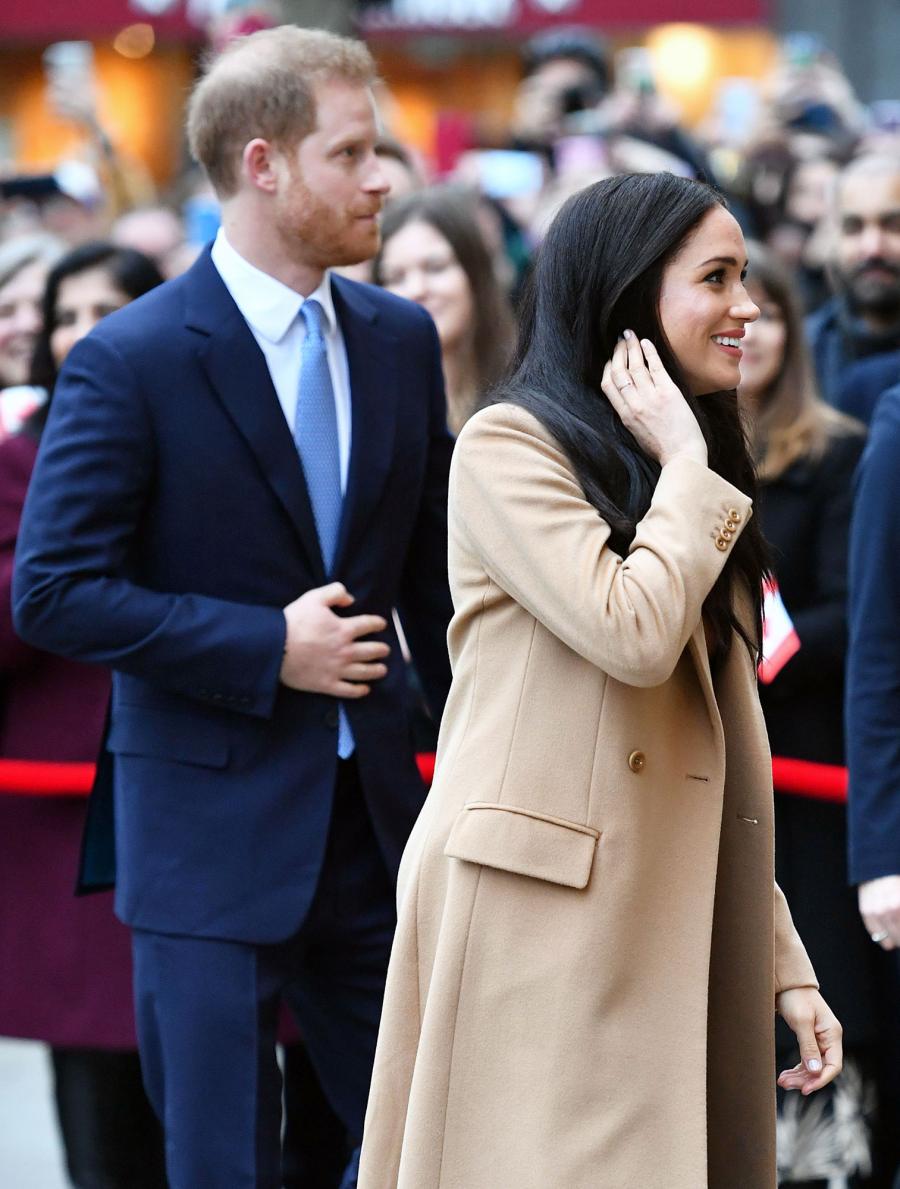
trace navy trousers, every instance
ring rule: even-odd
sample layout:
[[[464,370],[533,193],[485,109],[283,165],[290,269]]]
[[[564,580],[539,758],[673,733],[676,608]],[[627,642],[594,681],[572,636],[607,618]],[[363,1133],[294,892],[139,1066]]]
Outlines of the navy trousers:
[[[326,854],[313,904],[298,933],[280,944],[262,945],[133,931],[136,1012],[141,1059],[148,1095],[165,1128],[167,1171],[171,1189],[281,1189],[281,1078],[275,1054],[278,1007],[283,997],[297,1018],[311,1060],[328,1099],[357,1145],[361,1138],[388,961],[395,922],[394,892],[367,814],[353,759],[340,762]],[[343,1184],[356,1184],[352,1171]]]

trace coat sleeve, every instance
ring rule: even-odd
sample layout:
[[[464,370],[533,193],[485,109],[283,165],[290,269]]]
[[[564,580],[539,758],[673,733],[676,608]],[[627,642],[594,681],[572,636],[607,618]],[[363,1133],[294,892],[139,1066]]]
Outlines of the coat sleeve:
[[[640,523],[626,558],[609,546],[610,529],[587,499],[562,451],[532,415],[511,405],[495,405],[472,418],[459,436],[451,472],[451,522],[469,542],[489,577],[563,642],[616,680],[635,686],[656,686],[668,680],[701,616],[703,603],[752,512],[750,499],[703,464],[678,458],[663,467],[649,510]],[[721,533],[729,519],[735,526],[727,543]]]
[[[900,560],[900,518],[897,513],[900,492],[900,386],[883,395],[859,469],[850,545],[849,648],[846,693],[846,719],[849,778],[848,820],[850,880],[857,883],[900,873]]]
[[[152,417],[131,364],[98,329],[74,347],[59,378],[22,518],[13,581],[13,619],[20,635],[36,647],[138,676],[173,691],[252,715],[269,716],[274,706],[286,629],[282,609],[244,605],[190,593],[168,593],[151,589],[138,582],[140,526],[154,485],[156,436]]]
[[[819,984],[812,965],[793,923],[787,902],[780,888],[776,883],[774,903],[774,949],[775,989],[777,994],[784,990],[802,987],[818,988]]]

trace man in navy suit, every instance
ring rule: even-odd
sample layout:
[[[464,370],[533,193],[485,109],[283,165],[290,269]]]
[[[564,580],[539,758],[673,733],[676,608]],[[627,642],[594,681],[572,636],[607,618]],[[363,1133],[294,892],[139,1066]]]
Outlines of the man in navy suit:
[[[372,256],[378,244],[377,217],[387,186],[377,160],[372,59],[360,44],[322,32],[286,27],[243,38],[213,63],[191,97],[190,144],[222,200],[223,231],[188,273],[109,318],[71,352],[55,394],[20,533],[14,596],[16,627],[32,644],[116,670],[107,748],[113,759],[117,912],[133,928],[136,1002],[145,1082],[166,1128],[171,1189],[277,1189],[280,1185],[280,1081],[274,1055],[277,1008],[282,996],[292,1005],[325,1092],[352,1136],[359,1140],[394,919],[392,886],[399,857],[423,797],[404,707],[406,677],[391,613],[396,607],[436,714],[449,685],[445,507],[450,450],[438,345],[433,325],[418,307],[325,271]],[[100,871],[106,820],[100,804],[86,842],[86,869]]]

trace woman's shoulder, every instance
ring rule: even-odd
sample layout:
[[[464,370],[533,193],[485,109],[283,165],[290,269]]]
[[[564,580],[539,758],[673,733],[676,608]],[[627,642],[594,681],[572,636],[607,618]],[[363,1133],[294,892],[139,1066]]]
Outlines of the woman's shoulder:
[[[470,417],[460,432],[457,441],[457,449],[486,438],[532,438],[552,447],[559,448],[551,433],[535,415],[517,403],[503,400],[484,406]]]

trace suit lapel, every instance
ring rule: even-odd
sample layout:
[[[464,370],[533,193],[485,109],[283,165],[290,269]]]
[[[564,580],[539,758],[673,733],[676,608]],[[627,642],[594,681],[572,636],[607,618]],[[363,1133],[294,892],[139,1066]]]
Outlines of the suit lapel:
[[[690,637],[689,647],[703,694],[714,735],[717,749],[724,765],[724,731],[714,688],[703,621],[701,620]]]
[[[296,528],[311,568],[317,580],[324,582],[324,568],[309,495],[295,446],[273,386],[263,354],[206,252],[193,267],[188,277],[187,326],[201,334],[198,355],[216,394],[247,443],[265,477]]]
[[[395,339],[376,326],[378,309],[361,288],[334,277],[332,283],[336,314],[343,334],[348,359],[352,410],[352,430],[350,464],[335,566],[336,570],[360,536],[376,504],[391,465],[394,449],[399,395]]]

